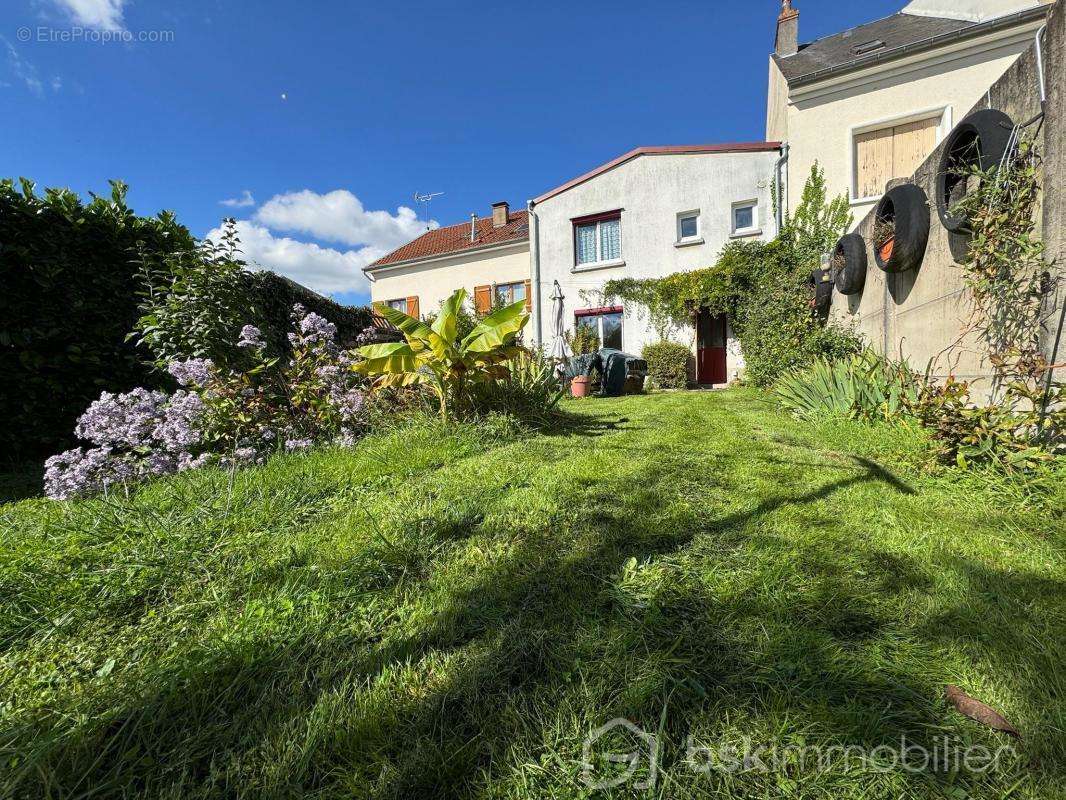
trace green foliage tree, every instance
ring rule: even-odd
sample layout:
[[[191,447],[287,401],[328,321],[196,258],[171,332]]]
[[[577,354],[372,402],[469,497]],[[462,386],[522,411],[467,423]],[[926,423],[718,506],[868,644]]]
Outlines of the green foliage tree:
[[[459,313],[467,297],[466,289],[460,289],[444,302],[435,321],[430,325],[384,304],[374,304],[377,312],[400,330],[407,341],[362,347],[357,352],[364,360],[352,366],[356,372],[376,378],[376,386],[384,387],[426,386],[437,396],[441,417],[447,420],[470,405],[470,384],[507,378],[509,373],[506,362],[524,351],[514,343],[529,319],[524,300],[499,309],[481,321],[464,338],[459,338]]]
[[[246,356],[236,344],[239,330],[247,323],[260,328],[274,356],[288,355],[291,350],[288,336],[293,305],[298,303],[336,323],[339,341],[344,347],[353,345],[357,336],[373,322],[369,308],[341,306],[284,277],[268,271],[250,271],[242,257],[235,219],[226,219],[219,241],[203,240],[196,246],[168,253],[144,252],[139,254],[140,308],[142,313],[130,337],[149,352],[156,367],[164,369],[169,362],[195,357],[210,358],[220,367],[240,367]]]
[[[130,337],[150,351],[157,367],[164,370],[171,361],[194,357],[210,358],[219,366],[228,366],[239,361],[240,352],[236,344],[238,330],[258,318],[257,310],[249,304],[245,267],[241,259],[235,219],[226,219],[220,243],[204,239],[197,247],[164,254],[145,252],[140,253],[141,315]]]
[[[804,186],[800,201],[794,213],[786,214],[782,234],[793,239],[799,262],[810,263],[812,269],[818,265],[821,255],[831,252],[837,241],[850,227],[854,219],[847,196],[843,194],[830,199],[823,169],[815,162]]]

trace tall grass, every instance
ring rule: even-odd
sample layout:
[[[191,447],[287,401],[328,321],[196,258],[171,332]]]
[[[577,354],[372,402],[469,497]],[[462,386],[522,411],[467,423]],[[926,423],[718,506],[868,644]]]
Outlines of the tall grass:
[[[523,798],[633,797],[629,788],[592,793],[580,780],[585,736],[619,716],[660,737],[662,760],[655,798],[831,797],[836,798],[1046,798],[1058,793],[1066,758],[1066,560],[1061,517],[1010,505],[999,495],[910,468],[919,446],[909,428],[793,419],[744,391],[643,396],[564,405],[574,424],[542,435],[486,436],[483,426],[427,422],[368,437],[355,448],[286,455],[246,472],[201,471],[152,483],[134,494],[63,503],[32,500],[0,506],[0,798]],[[989,773],[850,772],[795,764],[777,773],[696,773],[687,760],[686,745],[805,743],[870,748],[944,736],[997,749],[1001,739],[946,707],[940,696],[954,682],[999,709],[1026,734],[1015,755]]]

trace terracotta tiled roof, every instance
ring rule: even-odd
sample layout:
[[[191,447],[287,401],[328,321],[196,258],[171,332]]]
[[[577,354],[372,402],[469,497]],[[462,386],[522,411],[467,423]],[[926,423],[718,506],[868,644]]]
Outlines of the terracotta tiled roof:
[[[781,142],[746,142],[742,143],[691,145],[645,146],[636,148],[588,172],[541,195],[534,200],[534,204],[543,202],[635,158],[646,155],[714,154],[764,152],[780,150]]]
[[[477,220],[475,241],[471,241],[469,221],[432,230],[367,266],[363,271],[369,271],[398,263],[440,256],[488,246],[529,240],[528,212],[523,210],[509,213],[508,224],[499,228],[493,228],[491,215]]]

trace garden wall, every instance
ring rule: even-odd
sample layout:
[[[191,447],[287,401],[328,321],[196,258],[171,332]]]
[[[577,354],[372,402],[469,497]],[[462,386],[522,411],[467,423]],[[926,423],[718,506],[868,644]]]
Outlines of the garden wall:
[[[991,371],[977,335],[964,333],[970,314],[970,305],[958,262],[965,252],[966,239],[948,232],[940,223],[935,206],[935,182],[944,144],[940,145],[911,178],[931,199],[929,244],[920,269],[896,274],[883,273],[876,265],[872,248],[874,217],[872,210],[856,229],[867,242],[868,269],[864,291],[849,297],[834,291],[831,315],[838,321],[853,322],[875,349],[891,357],[903,356],[915,369],[923,370],[932,362],[932,376],[942,378],[949,374],[973,382],[976,396],[989,387]],[[1066,18],[1062,0],[1054,7],[1044,41],[1045,82],[1049,93],[1045,119],[1037,140],[1044,154],[1042,228],[1053,272],[1062,277],[1066,254],[1064,191],[1066,184],[1066,149],[1063,108],[1066,79]],[[1016,123],[1029,121],[1041,111],[1035,47],[1029,49],[988,91],[985,98],[974,110],[991,107],[1008,113]],[[1050,352],[1058,319],[1058,307],[1066,290],[1059,281],[1052,323],[1045,335]]]

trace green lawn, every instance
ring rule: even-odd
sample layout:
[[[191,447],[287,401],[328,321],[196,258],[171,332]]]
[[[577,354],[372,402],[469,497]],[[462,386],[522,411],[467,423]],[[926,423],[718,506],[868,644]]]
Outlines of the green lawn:
[[[657,395],[569,404],[574,419],[563,430],[518,438],[484,428],[430,426],[368,438],[358,449],[278,458],[265,467],[232,474],[211,471],[159,482],[128,498],[72,503],[26,500],[0,507],[0,797],[565,798],[591,796],[892,798],[1061,797],[1066,780],[1066,558],[1061,499],[1027,510],[1007,492],[922,473],[918,441],[908,432],[842,423],[814,425],[787,418],[755,391]],[[896,746],[904,735],[911,744],[1014,746],[990,772],[881,771],[835,760],[735,772],[695,770],[685,746],[772,745],[792,759],[798,746]],[[659,738],[659,774],[654,790],[590,792],[581,780],[582,744],[592,729],[623,716]],[[1018,743],[960,716],[941,699],[949,682],[999,708],[1025,735]],[[617,730],[597,747],[596,777],[609,773],[601,751],[625,744]]]

